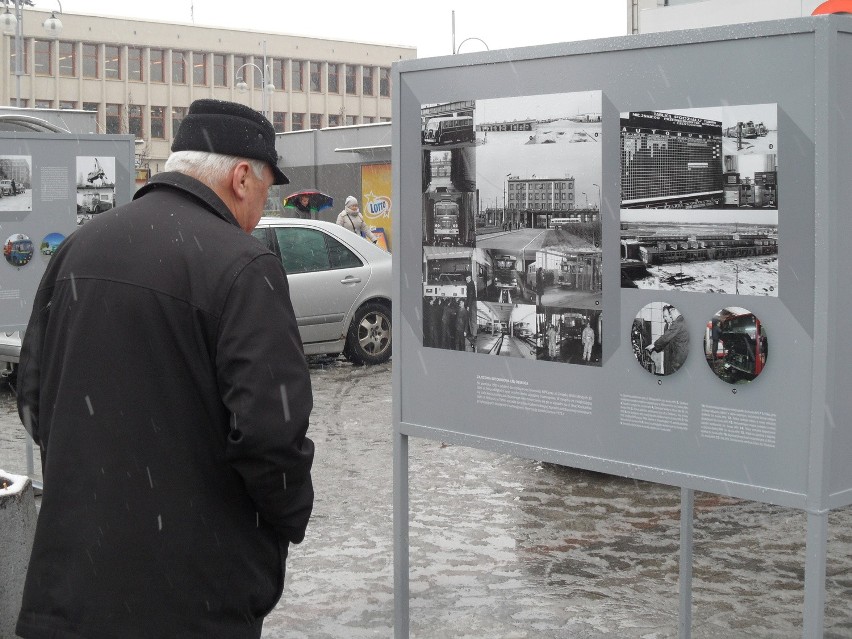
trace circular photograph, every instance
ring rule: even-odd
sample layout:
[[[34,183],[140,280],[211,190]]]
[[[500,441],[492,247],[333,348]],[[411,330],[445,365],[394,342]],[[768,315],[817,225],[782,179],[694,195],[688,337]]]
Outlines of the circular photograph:
[[[766,364],[768,353],[768,343],[764,326],[757,316],[748,310],[740,307],[726,307],[716,312],[706,326],[704,340],[704,349],[707,362],[715,374],[722,380],[730,384],[739,384],[752,381],[762,372]]]
[[[44,237],[40,245],[40,253],[47,258],[51,257],[56,251],[61,243],[65,239],[64,235],[57,232],[53,232]]]
[[[631,341],[635,358],[645,370],[656,376],[666,376],[677,372],[683,365],[687,359],[689,347],[689,336],[684,318],[675,306],[664,302],[653,302],[643,307],[633,320],[631,331]]]
[[[18,267],[26,265],[32,258],[34,251],[33,241],[26,235],[18,233],[8,237],[4,246],[4,255],[7,262],[13,266]]]

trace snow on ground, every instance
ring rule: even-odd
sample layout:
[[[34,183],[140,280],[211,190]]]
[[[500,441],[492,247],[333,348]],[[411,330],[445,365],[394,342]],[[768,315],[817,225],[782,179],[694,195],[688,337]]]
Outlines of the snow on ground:
[[[648,267],[649,277],[634,281],[639,289],[648,289],[764,296],[778,296],[778,256],[759,256],[746,258],[682,263]],[[665,279],[679,272],[696,279],[681,285],[668,284]]]

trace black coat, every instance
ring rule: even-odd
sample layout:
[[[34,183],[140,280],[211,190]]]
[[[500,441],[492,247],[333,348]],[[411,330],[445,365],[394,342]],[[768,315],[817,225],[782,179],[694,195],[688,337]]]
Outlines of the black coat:
[[[259,638],[263,618],[281,597],[288,543],[302,541],[314,499],[310,473],[314,444],[305,436],[312,404],[310,380],[280,260],[244,231],[214,192],[194,179],[175,173],[162,173],[137,193],[134,203],[103,213],[68,237],[51,259],[39,288],[20,355],[19,414],[42,451],[44,491],[17,631],[24,638],[81,639],[187,637]]]

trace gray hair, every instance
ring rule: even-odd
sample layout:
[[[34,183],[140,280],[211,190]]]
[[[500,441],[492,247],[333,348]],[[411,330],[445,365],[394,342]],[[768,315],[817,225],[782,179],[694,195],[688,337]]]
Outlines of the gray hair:
[[[251,159],[200,151],[174,151],[168,158],[164,167],[166,171],[175,171],[187,174],[209,185],[217,184],[226,178],[237,163],[244,161],[250,165],[257,179],[263,179],[263,169],[266,163],[261,160]]]

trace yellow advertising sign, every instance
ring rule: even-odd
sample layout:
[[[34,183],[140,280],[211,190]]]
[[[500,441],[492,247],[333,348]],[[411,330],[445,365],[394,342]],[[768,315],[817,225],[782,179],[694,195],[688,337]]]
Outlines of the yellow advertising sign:
[[[390,163],[366,165],[361,166],[362,200],[362,215],[369,226],[375,229],[381,230],[387,245],[387,250],[391,250],[393,246],[392,223],[391,219],[392,202],[391,167]]]

